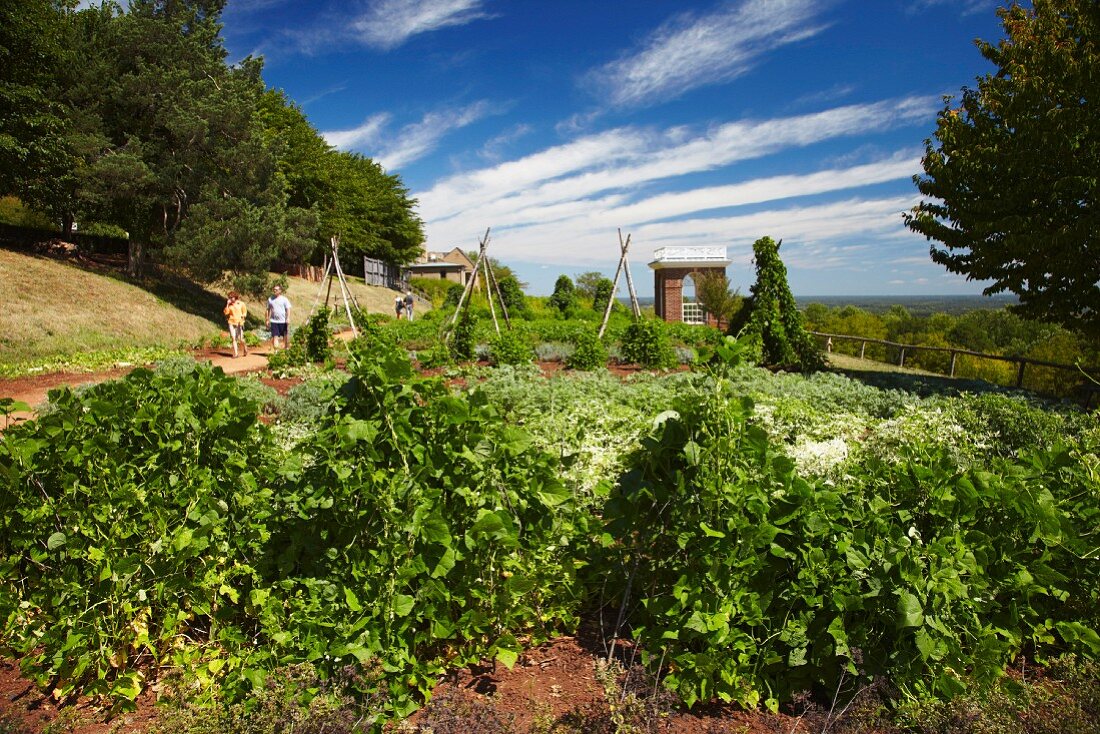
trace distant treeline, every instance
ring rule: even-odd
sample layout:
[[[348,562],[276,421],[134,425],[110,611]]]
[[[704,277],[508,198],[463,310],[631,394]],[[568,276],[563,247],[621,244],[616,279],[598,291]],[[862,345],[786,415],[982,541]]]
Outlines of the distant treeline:
[[[802,309],[813,303],[821,304],[833,308],[853,306],[874,314],[884,314],[897,304],[903,307],[913,316],[922,317],[943,313],[959,316],[974,310],[1002,309],[1008,306],[1018,303],[1018,299],[1012,294],[1002,294],[996,296],[966,295],[892,296],[888,295],[868,296],[796,296],[797,305]]]
[[[880,314],[855,306],[831,307],[821,303],[810,303],[803,312],[807,327],[814,331],[865,337],[905,344],[962,349],[990,354],[1019,357],[1095,369],[1100,367],[1100,346],[1078,333],[1060,326],[1022,319],[1005,308],[970,310],[957,315],[943,312],[917,315],[896,302]],[[1065,397],[1072,396],[1086,379],[1080,372],[1028,365],[1022,387],[1041,393]],[[955,377],[981,379],[1001,385],[1015,385],[1017,366],[1013,363],[960,354],[955,367]],[[949,371],[951,358],[949,353],[914,350],[906,354],[906,366],[945,374]],[[865,353],[867,359],[894,362],[898,359],[897,349],[868,342]],[[835,340],[832,348],[834,352],[858,356],[861,343]]]

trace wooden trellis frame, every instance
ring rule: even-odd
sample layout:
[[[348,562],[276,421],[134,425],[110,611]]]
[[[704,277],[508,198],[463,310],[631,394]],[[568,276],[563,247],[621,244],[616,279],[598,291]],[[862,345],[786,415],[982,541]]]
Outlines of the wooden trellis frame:
[[[632,236],[628,234],[624,242],[620,228],[618,232],[620,251],[620,258],[613,281],[612,291],[608,301],[598,334],[599,338],[603,337],[607,326],[617,290],[620,275],[625,269],[626,279],[634,319],[638,320],[641,316],[641,312],[629,267],[628,252]]]
[[[486,294],[496,333],[500,333],[499,323],[497,319],[492,294],[494,290],[500,303],[503,318],[509,331],[512,326],[502,294],[487,254],[487,250],[490,239],[491,226],[479,241],[479,248],[476,265],[470,279],[467,282],[454,313],[446,328],[444,340],[449,339],[464,307],[467,308],[478,278],[478,271],[481,270]]]

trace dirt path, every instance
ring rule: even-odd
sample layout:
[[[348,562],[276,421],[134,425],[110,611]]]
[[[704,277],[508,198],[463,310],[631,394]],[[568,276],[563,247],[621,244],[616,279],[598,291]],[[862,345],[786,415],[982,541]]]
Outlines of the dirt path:
[[[86,373],[59,372],[8,379],[0,379],[0,398],[8,398],[28,404],[33,408],[42,404],[47,400],[49,391],[66,386],[72,387],[98,383],[124,376],[139,365],[117,367],[106,371]],[[268,355],[272,352],[269,345],[249,351],[248,355],[235,358],[230,348],[217,349],[193,354],[197,361],[209,362],[216,367],[221,367],[226,374],[242,374],[266,369]],[[8,416],[12,424],[34,418],[34,412],[18,411]],[[0,421],[0,431],[4,427]]]

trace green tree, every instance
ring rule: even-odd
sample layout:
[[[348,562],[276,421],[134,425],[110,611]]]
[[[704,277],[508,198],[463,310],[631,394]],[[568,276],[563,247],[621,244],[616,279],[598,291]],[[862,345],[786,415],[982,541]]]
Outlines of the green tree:
[[[548,302],[564,316],[575,307],[576,295],[574,284],[572,280],[567,275],[563,274],[556,279],[554,290]]]
[[[610,279],[601,276],[595,281],[592,300],[593,304],[593,309],[602,314],[606,309],[608,301],[614,296],[614,283]]]
[[[341,252],[351,258],[370,257],[397,264],[412,262],[420,252],[424,239],[421,221],[414,211],[415,200],[411,199],[398,176],[386,173],[378,163],[356,153],[332,151],[329,155],[330,163],[328,189],[320,204],[323,235],[326,239],[334,235],[340,235]]]
[[[527,315],[528,309],[526,298],[520,283],[514,274],[509,272],[501,278],[494,269],[494,274],[497,278],[497,283],[500,289],[500,296],[511,317],[523,317]]]
[[[697,299],[705,310],[716,317],[720,323],[729,323],[735,314],[740,309],[743,299],[739,294],[732,290],[729,279],[725,272],[712,271],[694,272],[693,277],[695,282]]]
[[[781,242],[777,243],[769,237],[762,237],[753,244],[757,280],[751,288],[751,296],[746,307],[742,309],[731,326],[731,331],[748,340],[759,353],[761,362],[769,366],[802,371],[818,369],[824,364],[823,356],[802,323],[802,318],[788,284],[786,269],[778,253]]]
[[[578,275],[575,279],[576,290],[579,296],[584,299],[591,302],[595,302],[599,282],[608,279],[597,271],[588,271]]]
[[[67,9],[76,4],[49,0],[20,0],[0,4],[0,194],[16,194],[28,201],[34,200],[37,188],[65,169],[68,157],[62,138],[65,127],[64,110],[51,93],[53,81],[67,65]]]
[[[959,103],[947,99],[938,119],[934,142],[928,139],[923,164],[925,174],[914,179],[921,193],[934,199],[920,202],[905,218],[909,227],[944,246],[931,246],[931,258],[952,272],[991,282],[984,293],[1013,292],[1021,299],[1016,310],[1027,318],[1052,321],[1100,335],[1100,211],[1095,196],[1100,184],[1100,48],[1100,5],[1094,0],[1034,0],[1030,9],[1015,4],[998,10],[1007,38],[998,43],[976,42],[983,56],[995,65],[997,70],[978,79],[976,89],[964,88]]]

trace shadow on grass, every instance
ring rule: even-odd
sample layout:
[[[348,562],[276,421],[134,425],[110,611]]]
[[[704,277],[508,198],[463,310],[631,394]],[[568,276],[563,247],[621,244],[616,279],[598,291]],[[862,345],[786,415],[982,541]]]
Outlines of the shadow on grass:
[[[849,369],[833,366],[829,370],[865,384],[882,389],[902,390],[923,397],[928,397],[933,395],[956,396],[963,393],[974,394],[990,393],[1030,396],[1034,395],[1026,391],[1002,386],[982,380],[974,379],[952,378],[945,376],[906,373],[885,370],[881,371],[858,369]]]

